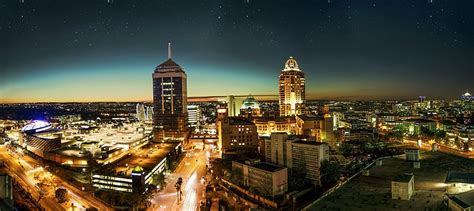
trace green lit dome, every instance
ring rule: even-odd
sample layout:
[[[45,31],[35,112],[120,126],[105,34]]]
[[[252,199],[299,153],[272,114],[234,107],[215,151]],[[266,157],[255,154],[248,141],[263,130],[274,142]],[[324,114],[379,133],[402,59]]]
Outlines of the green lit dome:
[[[252,95],[249,95],[243,102],[241,108],[242,109],[260,109],[259,104]]]
[[[140,172],[143,172],[144,170],[141,166],[137,166],[133,168],[132,171],[133,172],[138,172],[136,173]]]

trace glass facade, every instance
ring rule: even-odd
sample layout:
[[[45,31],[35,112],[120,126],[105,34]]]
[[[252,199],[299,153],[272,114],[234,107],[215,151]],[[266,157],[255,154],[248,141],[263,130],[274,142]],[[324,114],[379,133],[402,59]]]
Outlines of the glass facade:
[[[180,66],[170,59],[169,59],[162,64],[158,66],[153,74],[153,101],[154,117],[153,119],[155,131],[155,138],[159,140],[180,138],[184,137],[186,133],[187,113],[187,79],[186,74]]]

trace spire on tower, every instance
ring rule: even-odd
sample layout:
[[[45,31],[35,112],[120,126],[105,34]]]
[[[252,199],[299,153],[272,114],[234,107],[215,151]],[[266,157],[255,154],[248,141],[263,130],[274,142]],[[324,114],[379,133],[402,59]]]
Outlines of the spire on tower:
[[[168,59],[171,59],[172,54],[171,53],[171,43],[168,43]]]

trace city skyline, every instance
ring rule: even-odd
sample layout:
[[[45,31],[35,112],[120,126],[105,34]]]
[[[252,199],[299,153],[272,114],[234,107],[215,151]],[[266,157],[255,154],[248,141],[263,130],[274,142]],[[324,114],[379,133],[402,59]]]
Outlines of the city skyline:
[[[188,93],[190,97],[203,96],[249,95],[278,95],[277,78],[287,58],[291,56],[295,57],[306,74],[306,94],[308,100],[322,99],[329,100],[394,100],[415,99],[421,94],[430,99],[456,99],[467,90],[472,90],[474,43],[472,39],[474,32],[471,26],[474,20],[468,13],[474,2],[462,1],[452,4],[447,1],[422,2],[414,1],[401,2],[361,1],[321,1],[292,4],[282,7],[254,1],[196,2],[183,4],[171,1],[88,1],[67,3],[52,0],[47,2],[25,1],[2,2],[0,9],[7,17],[0,27],[0,36],[2,49],[0,61],[0,103],[35,102],[121,102],[125,101],[148,102],[152,100],[152,87],[149,76],[157,64],[165,60],[167,43],[172,42],[176,61],[186,70],[189,78]],[[170,11],[175,7],[180,7],[185,16]]]

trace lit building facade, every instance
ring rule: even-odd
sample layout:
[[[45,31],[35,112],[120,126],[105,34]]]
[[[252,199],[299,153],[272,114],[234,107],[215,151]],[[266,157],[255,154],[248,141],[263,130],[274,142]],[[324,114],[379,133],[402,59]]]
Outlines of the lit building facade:
[[[140,104],[140,103],[136,105],[136,117],[138,121],[144,122],[152,120],[153,113],[152,111],[152,107],[148,106],[143,105],[145,104]]]
[[[155,140],[159,141],[166,140],[182,140],[186,138],[187,132],[187,76],[182,67],[180,66],[171,59],[171,53],[169,48],[168,60],[157,66],[153,74],[153,109],[154,119],[153,117]]]
[[[289,134],[293,134],[296,133],[296,122],[295,117],[291,116],[287,116],[289,117],[261,117],[253,118],[252,120],[256,126],[257,127],[257,131],[259,136],[270,136],[270,134],[277,132],[284,132]]]
[[[240,110],[240,115],[248,118],[257,117],[261,116],[261,113],[259,104],[252,95],[249,95],[242,103]]]
[[[395,178],[393,179],[391,183],[391,187],[392,199],[405,200],[410,200],[415,191],[414,190],[414,175],[412,174],[405,174],[403,175],[399,175]]]
[[[291,57],[285,62],[285,67],[282,71],[279,78],[279,96],[280,116],[286,116],[299,115],[304,113],[305,107],[305,78],[304,73],[300,70],[296,60]]]
[[[219,143],[221,143],[222,151],[225,154],[230,154],[235,153],[239,151],[258,151],[258,136],[256,126],[250,121],[248,119],[236,117],[224,117],[223,119],[218,121],[218,131]]]
[[[197,128],[200,126],[201,112],[201,111],[198,105],[189,105],[187,106],[188,118],[188,123],[189,127]]]

